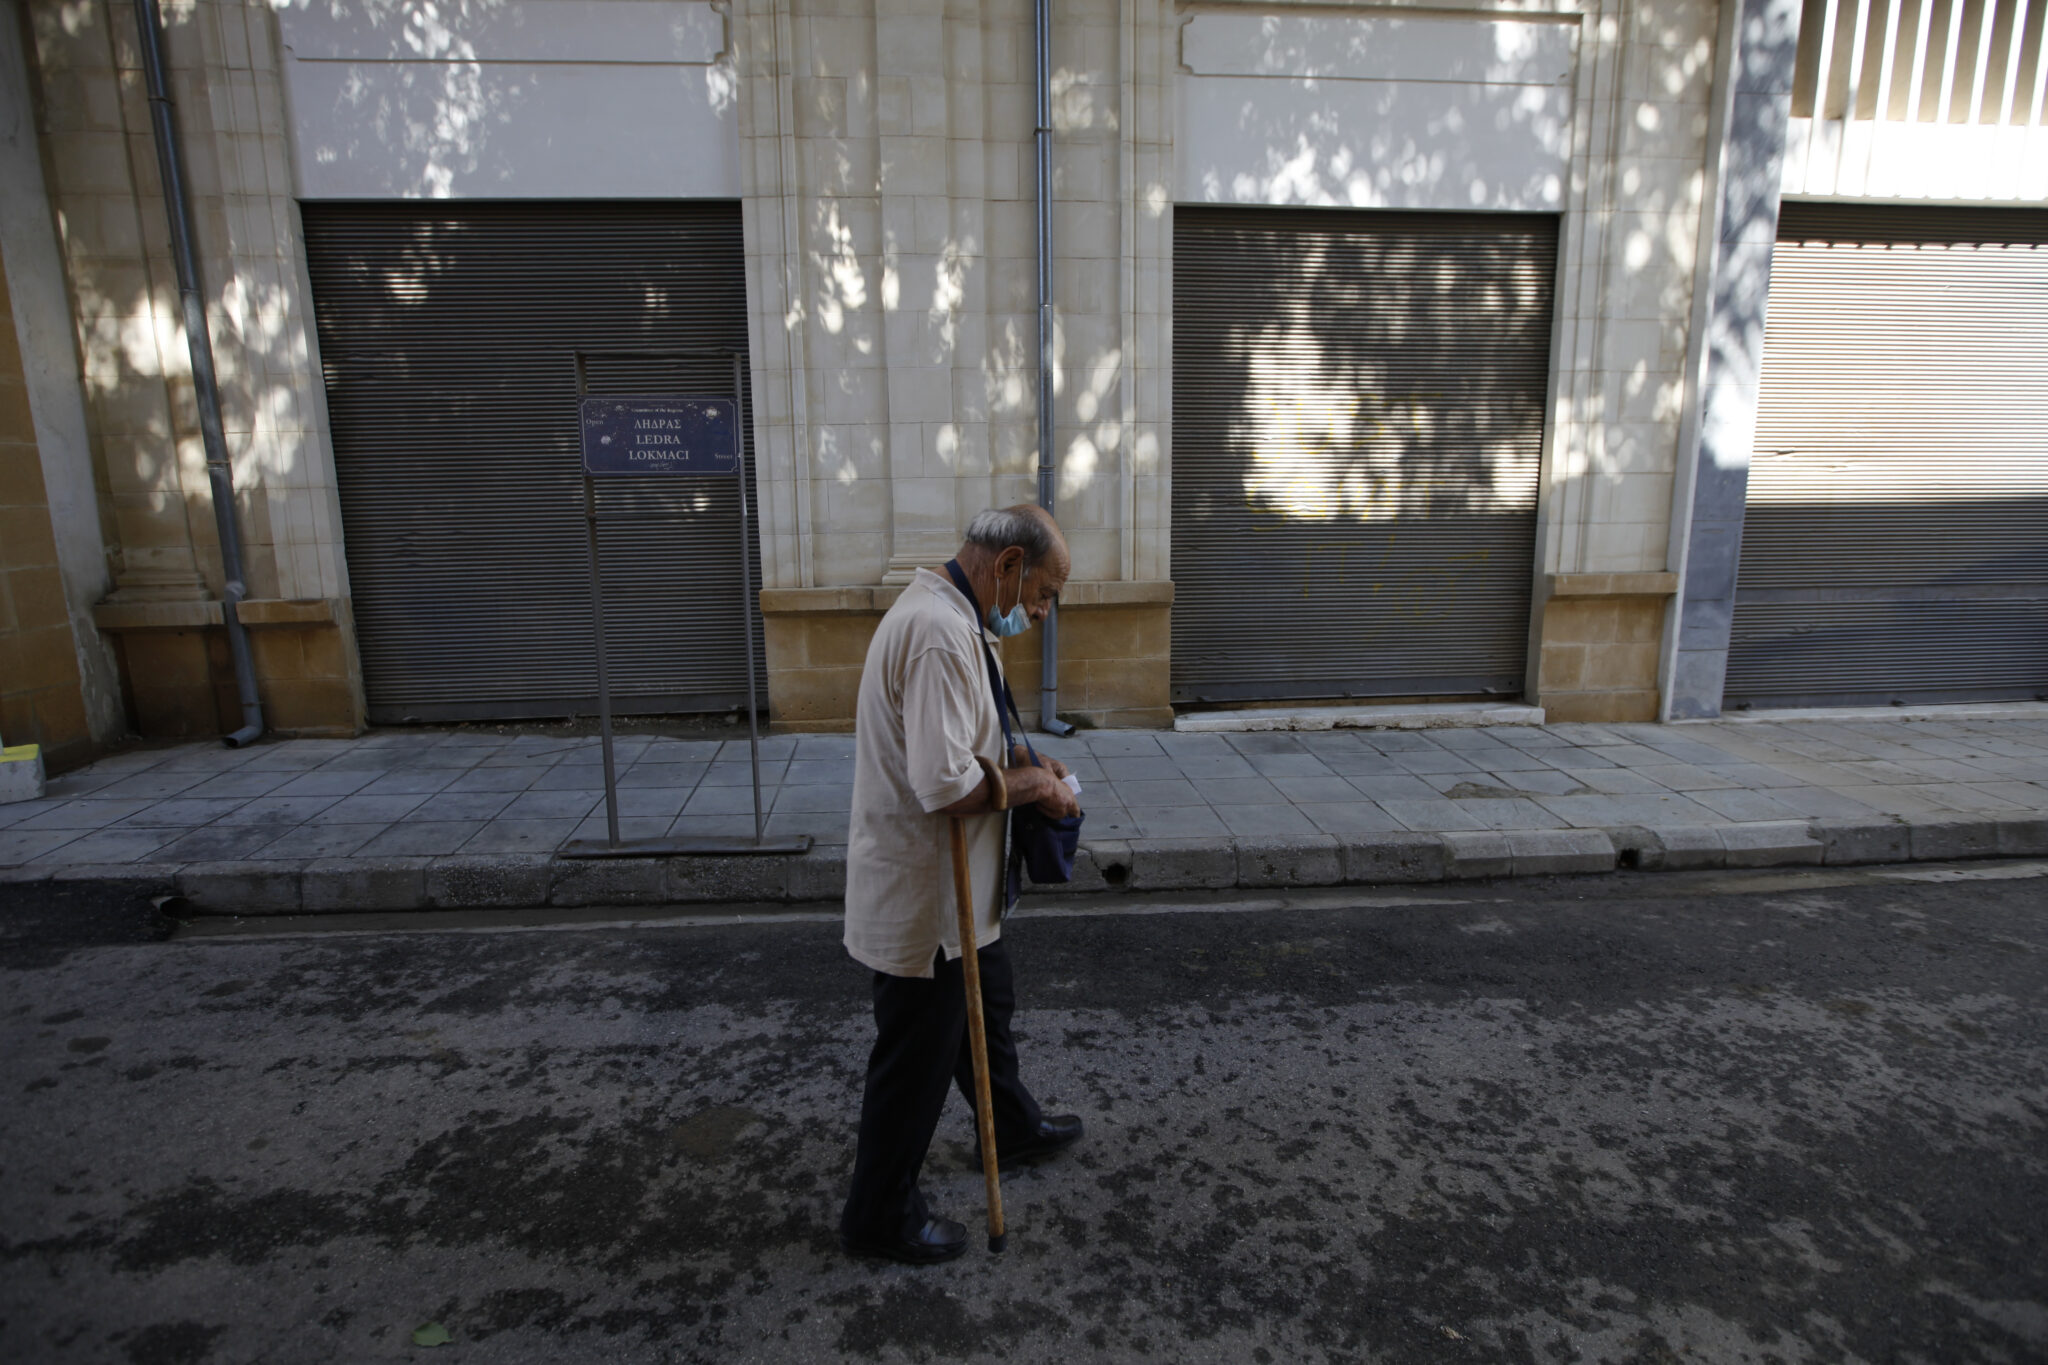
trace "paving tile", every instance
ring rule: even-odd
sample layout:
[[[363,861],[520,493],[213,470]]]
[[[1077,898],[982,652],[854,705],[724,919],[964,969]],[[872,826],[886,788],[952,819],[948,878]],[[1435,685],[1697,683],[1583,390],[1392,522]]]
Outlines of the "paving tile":
[[[754,781],[754,769],[747,761],[729,762],[722,760],[709,765],[699,787],[741,786],[750,787]],[[759,770],[760,780],[764,787],[779,784],[787,766],[786,760],[771,759],[764,755]]]
[[[129,828],[125,829],[103,829],[81,834],[31,860],[35,862],[75,865],[129,863],[153,858],[161,848],[178,834],[177,830],[162,829]]]
[[[1438,794],[1453,799],[1512,799],[1526,794],[1511,784],[1503,785],[1489,773],[1466,773],[1418,774],[1418,778]],[[1558,776],[1576,776],[1559,774],[1554,769],[1544,769],[1548,773]]]
[[[1172,765],[1180,776],[1199,781],[1204,780],[1257,777],[1257,770],[1241,756],[1231,751],[1219,754],[1178,755],[1172,759]]]
[[[1708,772],[1730,779],[1734,789],[1761,789],[1806,785],[1791,775],[1765,764],[1730,764],[1707,767]]]
[[[1664,796],[1545,795],[1534,798],[1535,802],[1567,825],[1583,828],[1598,828],[1639,825],[1710,825],[1724,822],[1724,817],[1700,805],[1690,797],[1669,794]]]
[[[1690,793],[1688,798],[1725,819],[1733,821],[1777,821],[1797,818],[1798,813],[1793,807],[1775,799],[1771,793],[1743,790],[1716,790]]]
[[[754,809],[754,795],[750,786],[710,786],[698,787],[683,808],[683,814],[693,816],[713,816],[746,813],[750,815]],[[761,795],[763,809],[771,808],[777,792],[775,788],[764,786]]]
[[[1126,807],[1135,810],[1142,807],[1181,807],[1206,805],[1205,799],[1195,784],[1182,778],[1160,780],[1113,781],[1110,785],[1117,800]]]
[[[1442,752],[1441,748],[1427,735],[1415,732],[1392,730],[1377,730],[1363,733],[1360,737],[1374,749],[1385,754],[1428,752]]]
[[[280,781],[263,792],[253,792],[246,795],[271,795],[284,797],[313,796],[341,797],[355,793],[384,775],[378,771],[324,767]],[[195,788],[193,795],[203,796],[217,794]],[[220,791],[219,795],[234,795],[239,793]]]
[[[1214,810],[1205,805],[1192,806],[1151,806],[1130,808],[1130,817],[1145,837],[1168,838],[1224,837],[1230,831]]]
[[[1244,756],[1260,755],[1299,754],[1308,752],[1301,739],[1294,734],[1269,732],[1230,733],[1227,738],[1232,749]]]
[[[1393,755],[1394,761],[1401,770],[1416,774],[1456,772],[1471,772],[1481,770],[1481,765],[1463,755],[1446,751],[1415,751]]]
[[[1098,761],[1086,755],[1077,756],[1059,756],[1061,762],[1065,764],[1069,772],[1082,782],[1084,786],[1106,782],[1107,780]]]
[[[297,779],[292,774],[277,772],[252,772],[244,771],[209,778],[185,789],[181,794],[193,797],[234,797],[253,798],[276,794],[279,788]],[[316,795],[324,793],[304,793],[308,795]]]
[[[1496,772],[1491,775],[1502,787],[1525,794],[1565,795],[1570,794],[1591,794],[1591,790],[1582,779],[1582,774],[1546,767],[1540,769]]]
[[[120,822],[121,827],[193,828],[211,823],[239,808],[245,802],[236,798],[184,798],[180,797],[152,802],[136,813]]]
[[[793,756],[794,761],[819,761],[850,762],[855,753],[855,737],[851,735],[807,735],[798,737]]]
[[[619,819],[619,836],[622,842],[649,839],[666,838],[674,816],[651,816],[629,817],[622,813]],[[581,840],[609,841],[609,821],[601,808],[597,813],[576,825],[568,837]]]
[[[650,763],[642,760],[620,774],[618,782],[619,789],[659,789],[689,791],[694,789],[702,779],[709,765],[704,763]]]
[[[683,815],[673,822],[667,831],[668,837],[682,838],[693,837],[751,837],[755,830],[752,813],[744,815]]]
[[[23,864],[78,840],[84,832],[73,830],[22,831],[14,829],[0,830],[0,866],[14,866]]]
[[[247,771],[268,771],[294,773],[310,771],[318,768],[328,760],[328,756],[304,753],[283,749],[259,748],[245,766]]]
[[[215,821],[213,825],[287,825],[301,823],[317,816],[341,798],[331,796],[274,797],[266,796],[248,800]]]
[[[1561,748],[1542,751],[1540,755],[1548,765],[1563,771],[1582,771],[1598,768],[1609,768],[1619,766],[1609,759],[1585,749],[1573,748]]]
[[[802,785],[814,785],[851,784],[854,763],[849,759],[810,759],[799,757],[790,761],[783,770],[782,780],[785,784]]]
[[[1143,837],[1135,820],[1124,807],[1116,805],[1084,806],[1084,822],[1082,836],[1084,840],[1098,840],[1120,838]]]
[[[1901,762],[1899,766],[1918,775],[1924,780],[1948,783],[1974,783],[1998,776],[1976,765],[1951,759],[1930,758]]]
[[[360,790],[359,795],[374,796],[408,794],[429,795],[442,791],[459,776],[456,769],[399,769],[379,777]]]
[[[778,813],[797,813],[836,812],[844,815],[851,807],[851,788],[845,783],[830,785],[793,785],[786,783],[775,790],[773,797],[773,809]],[[764,805],[770,794],[764,791]]]
[[[680,740],[660,737],[652,742],[636,761],[653,764],[694,763],[708,764],[716,759],[722,742],[715,740]],[[818,738],[833,740],[850,737],[827,736]],[[808,736],[799,741],[799,748],[812,737]]]
[[[1252,767],[1262,775],[1269,778],[1282,777],[1301,777],[1335,775],[1316,755],[1301,751],[1281,752],[1254,752],[1244,755]]]
[[[156,856],[159,860],[169,862],[208,862],[243,859],[276,840],[295,826],[281,823],[235,825],[211,825],[179,835],[175,840],[161,847]]]
[[[658,818],[671,822],[682,810],[690,795],[690,790],[683,788],[621,788],[615,793],[618,808],[622,816],[637,818]],[[605,803],[601,797],[593,809],[593,813],[602,814]]]
[[[1200,796],[1214,807],[1287,804],[1287,799],[1271,781],[1262,777],[1252,776],[1195,781],[1193,785]]]
[[[526,821],[560,819],[581,819],[602,803],[602,792],[577,790],[548,792],[530,791],[519,795],[494,818],[499,821]]]
[[[1310,803],[1296,807],[1322,832],[1334,835],[1347,835],[1390,832],[1406,828],[1392,815],[1376,803],[1367,800],[1337,803]]]
[[[1497,772],[1550,770],[1551,766],[1534,753],[1503,745],[1496,749],[1474,757],[1484,770]]]
[[[1185,774],[1181,766],[1173,759],[1159,753],[1158,755],[1099,757],[1097,762],[1106,780],[1117,783],[1153,780],[1170,780],[1182,778]]]
[[[122,779],[124,775],[119,773],[92,773],[80,770],[45,779],[45,797],[76,799],[94,795]]]
[[[1481,733],[1523,751],[1564,746],[1568,741],[1542,727],[1526,726],[1489,726],[1480,728]]]
[[[1483,828],[1498,830],[1554,829],[1556,821],[1552,814],[1531,800],[1482,798],[1457,800],[1456,804]]]
[[[1466,809],[1467,803],[1438,798],[1418,800],[1387,800],[1380,802],[1381,807],[1410,831],[1469,831],[1487,828],[1476,815]]]
[[[1354,784],[1339,776],[1276,776],[1269,779],[1274,788],[1291,802],[1329,803],[1357,799],[1358,790]]]
[[[758,741],[759,755],[764,764],[771,760],[785,762],[793,757],[796,746],[795,736],[776,736],[763,734]],[[723,741],[716,755],[716,761],[745,763],[749,761],[750,745],[748,738],[737,738]]]
[[[1321,828],[1299,807],[1292,805],[1244,805],[1217,812],[1224,817],[1230,833],[1236,837],[1259,836],[1295,836],[1331,832]]]
[[[1774,788],[1771,797],[1795,812],[1799,818],[1847,818],[1872,817],[1880,814],[1873,807],[1827,788]]]
[[[442,822],[447,821],[484,821],[497,817],[519,793],[508,791],[464,792],[444,791],[426,799],[407,817],[412,821]]]
[[[1633,771],[1666,789],[1684,792],[1706,790],[1731,789],[1738,785],[1732,780],[1691,763],[1646,766]]]
[[[792,837],[808,834],[819,844],[843,845],[848,842],[848,816],[843,812],[811,811],[782,811],[778,809],[767,821],[766,832],[770,837]]]
[[[456,748],[443,745],[407,754],[393,765],[392,772],[411,770],[460,772],[477,766],[485,755],[482,751],[465,748]]]
[[[566,763],[555,766],[540,775],[529,785],[529,791],[540,793],[602,791],[605,784],[602,763]],[[620,767],[615,764],[615,773]]]
[[[94,794],[101,799],[155,799],[188,793],[206,779],[202,774],[192,773],[165,772],[154,769],[125,777],[101,789]]]
[[[351,824],[357,823],[385,825],[407,817],[428,799],[424,793],[376,795],[360,794],[343,798],[320,814],[322,823],[333,822]]]
[[[477,767],[464,772],[446,787],[444,792],[523,792],[545,772],[545,768],[532,765]]]
[[[157,804],[149,799],[102,800],[86,798],[66,801],[17,823],[11,827],[22,830],[49,829],[89,830],[109,827]]]
[[[389,828],[388,823],[332,823],[324,820],[286,831],[271,843],[245,856],[255,860],[309,859],[324,857],[346,857]]]
[[[1331,771],[1343,776],[1384,775],[1404,775],[1408,772],[1394,758],[1362,742],[1347,751],[1331,750],[1317,750],[1315,756]]]
[[[1601,747],[1587,751],[1598,755],[1616,766],[1629,767],[1655,766],[1668,761],[1668,756],[1648,746],[1630,743]]]
[[[1615,795],[1652,794],[1670,790],[1646,775],[1650,769],[1634,770],[1623,768],[1585,770],[1574,774],[1584,786],[1598,793]]]
[[[1835,789],[1839,794],[1867,805],[1873,810],[1884,814],[1910,817],[1953,814],[1955,810],[1927,794],[1924,786],[1887,784],[1859,787],[1853,786]]]
[[[1234,756],[1236,751],[1232,748],[1226,735],[1215,733],[1187,733],[1167,732],[1159,735],[1156,740],[1161,750],[1170,757],[1178,758]]]
[[[354,852],[359,857],[408,856],[442,856],[454,853],[482,828],[484,822],[480,820],[422,821],[417,819],[390,826]]]
[[[1158,737],[1148,732],[1111,730],[1107,731],[1082,731],[1077,734],[1094,757],[1160,756],[1164,753]]]
[[[580,819],[553,819],[501,820],[488,821],[458,851],[468,853],[552,852],[571,836],[580,823]]]
[[[1393,776],[1353,776],[1346,779],[1350,786],[1365,798],[1376,801],[1397,800],[1434,800],[1441,794],[1426,782],[1412,775]]]
[[[1920,789],[1929,797],[1956,811],[1973,812],[2017,811],[2029,808],[2023,804],[1992,793],[1980,785],[1959,783],[1934,783]]]

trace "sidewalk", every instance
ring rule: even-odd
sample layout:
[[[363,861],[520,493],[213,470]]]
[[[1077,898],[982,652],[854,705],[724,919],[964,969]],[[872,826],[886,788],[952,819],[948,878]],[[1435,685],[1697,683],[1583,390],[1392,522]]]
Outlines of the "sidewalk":
[[[1073,892],[1390,883],[1527,874],[2048,855],[2048,711],[2018,718],[1831,720],[1221,734],[1097,730],[1040,746],[1066,760],[1084,784],[1086,839]],[[852,737],[783,735],[761,741],[769,833],[813,835],[809,855],[587,860],[555,856],[568,839],[604,837],[603,773],[596,739],[386,729],[352,740],[278,740],[235,751],[210,742],[121,753],[51,781],[46,799],[0,806],[0,881],[119,880],[218,912],[271,913],[511,906],[830,901],[842,894]],[[746,742],[632,737],[617,741],[622,836],[753,833]]]

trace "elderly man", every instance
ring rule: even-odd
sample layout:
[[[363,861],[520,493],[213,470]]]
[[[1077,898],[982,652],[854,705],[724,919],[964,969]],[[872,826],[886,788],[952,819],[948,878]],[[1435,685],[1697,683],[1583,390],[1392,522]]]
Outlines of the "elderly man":
[[[1032,767],[1022,746],[1005,754],[998,699],[1002,685],[989,640],[1019,633],[1044,618],[1069,574],[1068,547],[1049,513],[1029,505],[978,513],[955,560],[939,571],[921,569],[882,620],[867,653],[857,706],[856,757],[848,851],[845,944],[852,957],[872,969],[876,1037],[867,1068],[851,1191],[842,1215],[838,1239],[848,1253],[920,1264],[951,1260],[966,1247],[966,1227],[930,1212],[916,1182],[952,1082],[975,1104],[959,936],[952,899],[948,817],[965,816],[997,1149],[1005,1165],[1054,1153],[1082,1136],[1078,1117],[1046,1117],[1021,1081],[1010,1025],[1015,1001],[1011,969],[1001,935],[1005,809],[1033,802],[1054,817],[1077,811],[1064,766],[1049,758]]]

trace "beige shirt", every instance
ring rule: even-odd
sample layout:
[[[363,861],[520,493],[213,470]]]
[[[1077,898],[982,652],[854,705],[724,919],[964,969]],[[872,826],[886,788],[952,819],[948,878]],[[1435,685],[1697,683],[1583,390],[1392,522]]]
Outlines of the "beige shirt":
[[[984,778],[977,755],[1002,764],[1002,732],[981,643],[986,638],[966,599],[945,576],[922,568],[882,619],[867,653],[857,703],[854,775],[847,861],[845,946],[855,959],[878,971],[905,977],[931,977],[937,951],[954,960],[961,952],[950,850],[949,817],[933,813],[970,795]],[[1004,815],[992,813],[964,818],[979,945],[997,940]]]

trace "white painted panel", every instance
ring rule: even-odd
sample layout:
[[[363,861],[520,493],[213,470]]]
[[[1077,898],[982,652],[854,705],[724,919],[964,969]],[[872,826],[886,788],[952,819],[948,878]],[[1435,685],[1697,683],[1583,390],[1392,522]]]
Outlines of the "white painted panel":
[[[711,63],[724,48],[724,19],[703,0],[508,0],[487,4],[450,0],[273,0],[285,46],[296,60]]]
[[[2048,199],[2048,127],[1983,124],[1859,121],[1792,119],[1781,188],[1788,195],[1903,200],[2040,203]]]
[[[1206,13],[1194,16],[1182,30],[1183,63],[1196,75],[1292,77],[1549,85],[1566,81],[1572,71],[1578,23],[1485,18],[1325,17]]]
[[[1571,93],[1565,86],[1331,80],[1214,76],[1180,81],[1176,158],[1178,201],[1454,210],[1558,211],[1562,205],[1570,147]]]
[[[736,107],[730,72],[723,66],[561,64],[557,65],[300,62],[288,63],[299,196],[310,199],[448,197],[501,198],[739,198],[741,193]]]

